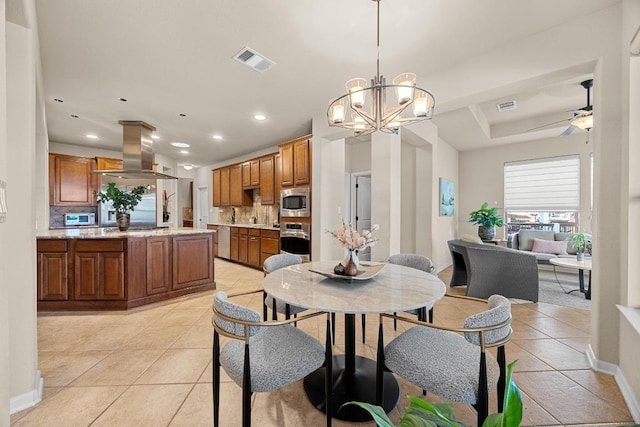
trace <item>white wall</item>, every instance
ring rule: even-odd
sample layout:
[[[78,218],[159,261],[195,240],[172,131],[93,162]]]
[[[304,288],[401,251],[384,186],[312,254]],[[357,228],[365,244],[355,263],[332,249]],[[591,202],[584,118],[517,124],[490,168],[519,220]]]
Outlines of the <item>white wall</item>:
[[[9,241],[9,232],[12,225],[10,216],[5,223],[0,223],[0,344],[0,426],[5,427],[10,425],[9,408],[9,402],[11,394],[9,390],[11,368],[9,348],[10,348],[9,327],[10,319],[9,312],[10,302],[9,297],[10,283],[3,274],[8,271],[11,261],[9,257],[9,247],[5,242]],[[7,167],[8,148],[7,129],[7,97],[6,90],[7,86],[6,69],[6,40],[5,1],[1,0],[0,5],[0,33],[1,37],[0,48],[0,180],[4,181],[11,185],[16,183],[9,178]]]
[[[501,209],[504,205],[504,163],[515,161],[578,154],[580,158],[580,210],[581,230],[590,232],[590,154],[593,150],[593,143],[585,144],[586,134],[581,132],[564,138],[558,138],[507,145],[477,150],[461,152],[459,156],[459,169],[460,183],[458,188],[459,202],[458,207],[459,235],[466,234],[477,235],[477,226],[468,222],[470,212],[478,209],[486,201],[493,207],[496,203]],[[496,232],[499,237],[506,235],[506,231],[504,227]],[[502,208],[500,213],[504,215]]]
[[[441,139],[439,139],[435,152],[435,161],[437,178],[434,176],[432,187],[432,196],[431,200],[439,200],[439,178],[445,178],[455,183],[456,191],[456,203],[454,216],[439,216],[439,202],[434,203],[432,210],[435,219],[433,222],[434,227],[433,232],[434,237],[433,242],[433,261],[438,272],[451,263],[451,258],[447,243],[447,241],[454,239],[458,236],[458,222],[462,211],[460,202],[463,198],[460,194],[461,180],[459,171],[465,167],[459,166],[459,157],[461,154],[451,146]]]

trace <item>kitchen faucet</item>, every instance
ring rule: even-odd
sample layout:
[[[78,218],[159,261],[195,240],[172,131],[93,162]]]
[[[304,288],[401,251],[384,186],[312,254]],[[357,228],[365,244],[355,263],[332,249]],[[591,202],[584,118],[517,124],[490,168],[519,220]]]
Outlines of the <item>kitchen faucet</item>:
[[[232,207],[231,224],[235,224],[236,220],[236,215],[235,208]]]

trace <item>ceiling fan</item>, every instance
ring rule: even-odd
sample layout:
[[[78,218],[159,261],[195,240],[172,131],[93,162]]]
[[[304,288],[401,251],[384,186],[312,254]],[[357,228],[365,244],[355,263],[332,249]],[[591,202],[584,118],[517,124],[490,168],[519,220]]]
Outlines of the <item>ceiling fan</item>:
[[[590,100],[590,91],[593,86],[593,79],[588,79],[580,83],[583,88],[587,90],[587,105],[577,110],[573,110],[573,117],[556,122],[537,127],[529,130],[530,131],[569,121],[571,125],[559,136],[564,137],[569,135],[577,129],[587,130],[588,131],[592,128],[593,124],[592,106]]]

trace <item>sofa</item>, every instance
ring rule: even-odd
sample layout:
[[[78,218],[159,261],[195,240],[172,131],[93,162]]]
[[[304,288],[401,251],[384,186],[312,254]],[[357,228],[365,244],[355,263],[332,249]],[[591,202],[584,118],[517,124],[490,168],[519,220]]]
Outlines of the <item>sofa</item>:
[[[495,293],[507,297],[537,302],[539,287],[537,259],[530,253],[488,244],[475,243],[463,240],[452,240],[448,242],[453,264],[453,269],[450,287],[467,285],[466,295],[486,299]]]
[[[576,248],[567,241],[574,235],[574,233],[549,231],[543,230],[533,230],[521,229],[511,237],[509,247],[521,251],[525,251],[535,256],[539,264],[549,264],[549,260],[556,257],[565,258],[574,258],[577,252]]]

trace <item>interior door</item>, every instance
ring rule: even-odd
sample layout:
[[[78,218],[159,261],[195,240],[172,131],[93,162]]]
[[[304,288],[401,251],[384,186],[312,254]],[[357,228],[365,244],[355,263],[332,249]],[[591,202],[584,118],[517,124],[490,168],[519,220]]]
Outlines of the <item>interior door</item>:
[[[372,225],[371,222],[371,176],[355,176],[355,223],[356,229],[359,233],[365,230],[370,230]],[[370,247],[358,252],[359,259],[369,261],[371,260],[371,248]]]
[[[206,229],[208,220],[208,188],[205,186],[198,188],[197,206],[198,208],[198,219],[197,228]]]

